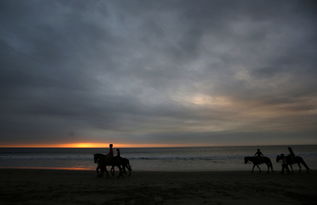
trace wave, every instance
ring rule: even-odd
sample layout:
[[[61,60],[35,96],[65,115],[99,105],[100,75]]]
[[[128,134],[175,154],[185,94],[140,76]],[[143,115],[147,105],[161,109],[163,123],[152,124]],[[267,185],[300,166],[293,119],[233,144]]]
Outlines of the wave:
[[[166,161],[171,160],[182,160],[186,161],[191,160],[191,161],[198,160],[215,161],[220,160],[225,160],[242,159],[242,156],[236,156],[238,155],[234,156],[122,156],[127,158],[130,160],[162,160]],[[0,160],[93,160],[93,155],[0,155]]]
[[[135,160],[206,160],[208,161],[221,160],[222,156],[221,158],[219,157],[202,156],[192,157],[168,156],[155,156],[151,157],[132,157],[128,159]]]

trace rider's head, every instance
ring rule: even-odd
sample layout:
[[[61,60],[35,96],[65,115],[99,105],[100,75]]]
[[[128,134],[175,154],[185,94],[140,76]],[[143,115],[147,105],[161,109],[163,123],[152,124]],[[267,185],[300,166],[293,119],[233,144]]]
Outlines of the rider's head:
[[[113,146],[113,144],[109,144],[109,147],[112,148]]]
[[[257,149],[258,152],[260,152],[260,149]]]

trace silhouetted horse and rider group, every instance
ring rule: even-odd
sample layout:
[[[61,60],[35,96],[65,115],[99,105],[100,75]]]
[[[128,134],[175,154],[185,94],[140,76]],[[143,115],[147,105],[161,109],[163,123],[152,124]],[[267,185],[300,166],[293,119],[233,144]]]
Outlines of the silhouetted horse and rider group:
[[[97,176],[101,177],[106,173],[109,177],[109,173],[107,169],[107,165],[111,167],[111,174],[114,175],[115,173],[115,168],[116,166],[119,170],[119,176],[127,175],[131,175],[132,169],[130,165],[129,160],[120,156],[120,150],[116,148],[117,152],[117,156],[113,156],[113,146],[111,143],[109,146],[109,152],[107,155],[98,153],[94,155],[94,161],[97,165],[96,172],[97,172]]]
[[[302,157],[298,156],[295,156],[295,155],[291,147],[288,147],[290,154],[288,155],[281,154],[276,156],[276,162],[281,162],[282,169],[282,173],[285,173],[285,171],[289,173],[290,173],[290,169],[293,173],[294,171],[292,164],[297,164],[299,168],[299,173],[301,170],[301,165],[305,166],[306,172],[310,170],[308,166],[305,162]],[[261,172],[260,164],[266,164],[267,166],[267,172],[273,172],[273,168],[272,163],[269,157],[264,156],[262,152],[258,149],[254,156],[248,156],[244,158],[244,160],[245,164],[249,162],[253,163],[252,171],[253,173],[256,166],[259,170]]]
[[[129,160],[120,156],[120,150],[116,149],[117,153],[117,157],[113,155],[113,146],[111,143],[109,146],[109,153],[105,155],[100,153],[94,154],[94,161],[97,165],[96,172],[97,172],[97,176],[102,177],[106,173],[109,177],[109,173],[107,169],[107,165],[111,167],[110,171],[113,176],[115,173],[115,167],[117,167],[119,171],[119,176],[127,175],[131,175],[132,169],[130,165]],[[281,162],[282,169],[282,173],[286,172],[290,173],[291,171],[294,172],[292,164],[297,164],[299,168],[299,171],[301,171],[301,165],[303,165],[308,172],[310,170],[305,162],[302,157],[295,155],[291,147],[288,147],[290,154],[288,155],[281,154],[276,156],[276,162]],[[259,170],[261,172],[260,164],[266,164],[267,168],[267,172],[273,172],[273,166],[271,161],[269,157],[264,156],[262,152],[258,149],[254,156],[248,156],[244,158],[245,165],[249,162],[253,163],[252,171],[253,173],[256,166]]]

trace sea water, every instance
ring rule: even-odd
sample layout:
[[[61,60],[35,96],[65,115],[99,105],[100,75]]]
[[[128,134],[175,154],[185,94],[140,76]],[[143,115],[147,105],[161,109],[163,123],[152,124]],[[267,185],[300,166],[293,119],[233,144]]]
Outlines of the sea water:
[[[253,156],[257,149],[260,148],[264,155],[270,157],[273,163],[273,167],[277,170],[281,170],[281,165],[275,162],[276,156],[281,153],[288,154],[287,146],[264,146],[258,147],[254,146],[239,146],[235,147],[195,147],[173,148],[120,148],[121,156],[129,159],[133,170],[146,171],[217,171],[250,170],[252,166],[251,164],[244,164],[244,156]],[[93,154],[98,153],[104,153],[109,152],[107,148],[102,149],[100,148],[0,148],[0,168],[29,168],[52,169],[74,169],[93,170],[97,167],[93,160]],[[311,169],[317,169],[317,145],[298,145],[292,147],[296,155],[303,157],[306,162]],[[261,167],[266,171],[266,166],[262,165]]]

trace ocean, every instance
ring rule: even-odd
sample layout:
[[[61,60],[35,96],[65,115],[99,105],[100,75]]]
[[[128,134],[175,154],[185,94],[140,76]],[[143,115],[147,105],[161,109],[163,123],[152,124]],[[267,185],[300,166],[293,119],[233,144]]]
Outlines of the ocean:
[[[121,156],[129,159],[133,170],[144,171],[220,171],[251,170],[251,164],[244,164],[244,157],[253,155],[259,147],[264,155],[271,158],[275,170],[281,170],[281,165],[275,162],[276,156],[281,153],[288,154],[287,146],[237,146],[235,147],[195,147],[173,148],[120,148]],[[109,149],[93,148],[0,148],[0,168],[28,168],[51,169],[95,170],[96,165],[93,161],[93,154],[98,153],[106,153]],[[306,162],[311,169],[317,169],[317,145],[298,145],[292,147],[296,155],[303,157]],[[267,166],[260,165],[265,171]]]

